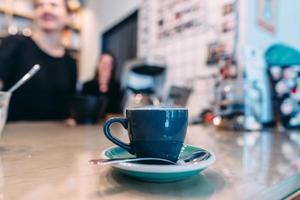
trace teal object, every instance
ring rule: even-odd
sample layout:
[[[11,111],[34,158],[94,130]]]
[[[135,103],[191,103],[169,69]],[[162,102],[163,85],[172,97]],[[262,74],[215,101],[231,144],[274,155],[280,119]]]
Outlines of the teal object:
[[[212,153],[200,148],[194,146],[188,145],[184,145],[181,150],[180,156],[179,157],[188,155],[194,152],[201,151],[206,151],[211,155],[207,159],[197,162],[186,163],[182,165],[168,165],[148,164],[132,163],[128,163],[124,162],[124,163],[113,164],[112,167],[121,173],[136,179],[149,182],[170,182],[183,180],[198,174],[205,169],[211,165],[215,161],[215,157]],[[130,154],[125,150],[118,146],[114,146],[103,151],[102,156],[105,158],[121,158],[136,157]]]
[[[141,180],[149,182],[173,182],[183,180],[200,173],[200,172],[205,169],[192,171],[177,173],[146,173],[136,172],[125,170],[119,169],[117,170],[128,176]]]
[[[103,130],[106,137],[115,144],[121,147],[130,153],[135,154],[138,158],[143,157],[150,157],[167,159],[176,162],[183,144],[188,124],[188,109],[175,107],[154,107],[131,108],[126,108],[126,118],[111,118],[104,123]],[[123,142],[114,136],[110,131],[110,126],[114,123],[119,123],[127,130],[130,142],[128,144]]]
[[[268,48],[265,54],[265,58],[268,66],[275,66],[273,65],[283,66],[300,65],[300,51],[297,50],[291,47],[281,44],[275,44],[277,45],[272,45],[272,46]]]

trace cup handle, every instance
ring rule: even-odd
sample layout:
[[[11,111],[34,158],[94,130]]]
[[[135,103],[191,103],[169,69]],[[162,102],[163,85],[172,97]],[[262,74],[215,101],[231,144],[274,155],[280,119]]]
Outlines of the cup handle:
[[[112,136],[111,132],[110,131],[110,126],[114,123],[119,123],[126,129],[128,129],[128,120],[125,118],[111,118],[105,122],[103,127],[103,131],[106,137],[115,144],[121,147],[127,151],[132,154],[135,154],[135,152],[133,148],[132,148],[130,144],[127,144]]]

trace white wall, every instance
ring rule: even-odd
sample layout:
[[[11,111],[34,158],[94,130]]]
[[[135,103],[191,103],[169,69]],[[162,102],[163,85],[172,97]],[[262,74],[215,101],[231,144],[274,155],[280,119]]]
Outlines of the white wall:
[[[96,27],[97,22],[95,14],[88,7],[84,12],[82,18],[82,19],[84,26],[82,30],[81,37],[81,53],[79,67],[79,78],[81,81],[85,81],[92,78],[93,76],[96,61],[98,56],[99,42],[98,40],[99,36],[99,31],[98,27]]]
[[[300,49],[300,24],[297,20],[299,16],[300,2],[299,0],[278,0],[277,19],[277,31],[273,34],[267,32],[257,25],[256,17],[257,7],[257,0],[253,1],[247,1],[247,7],[248,11],[246,23],[247,23],[247,28],[246,32],[247,32],[246,40],[247,44],[255,45],[263,50],[264,50],[270,45],[278,42],[287,44],[296,48]]]
[[[97,20],[99,24],[98,25],[101,31],[104,31],[111,27],[118,22],[138,8],[142,0],[88,0],[87,2],[87,6],[92,10],[93,10],[96,15]]]
[[[188,106],[190,116],[198,115],[200,111],[207,108],[211,108],[212,101],[214,97],[214,81],[211,75],[216,73],[217,67],[207,66],[206,61],[208,52],[207,45],[217,40],[224,41],[226,38],[226,44],[233,41],[233,34],[229,33],[225,39],[220,32],[221,26],[223,20],[222,15],[222,6],[227,2],[233,2],[229,0],[212,0],[208,1],[192,0],[179,2],[174,9],[169,10],[178,12],[178,7],[185,9],[192,5],[200,5],[201,9],[187,17],[198,19],[203,26],[195,27],[191,29],[160,40],[157,37],[159,30],[157,23],[159,16],[158,11],[159,6],[163,6],[163,1],[158,0],[145,1],[140,12],[140,17],[145,19],[140,21],[139,38],[141,44],[139,44],[139,55],[144,56],[148,55],[161,56],[165,58],[167,62],[167,75],[166,88],[173,85],[193,88],[193,93],[189,99]],[[169,13],[169,15],[163,15],[170,25],[177,24],[171,20],[168,21],[168,16],[174,16],[174,13]],[[147,28],[147,32],[143,27]]]
[[[100,53],[101,44],[100,37],[101,33],[107,30],[138,8],[142,0],[87,0],[86,5],[86,11],[83,18],[84,22],[84,28],[82,36],[82,53],[80,65],[80,79],[84,81],[89,79],[93,77],[94,72],[95,64]]]

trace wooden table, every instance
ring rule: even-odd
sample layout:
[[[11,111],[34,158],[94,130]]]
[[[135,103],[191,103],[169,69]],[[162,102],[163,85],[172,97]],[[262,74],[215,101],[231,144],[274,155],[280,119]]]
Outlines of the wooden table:
[[[101,125],[69,127],[63,123],[55,122],[46,122],[40,123],[26,122],[9,124],[5,127],[0,144],[0,199],[12,200],[17,199],[53,199],[57,200],[64,199],[86,199],[90,200],[101,199],[141,200],[148,199],[250,199],[255,195],[272,185],[290,176],[297,174],[300,169],[300,133],[291,133],[281,134],[270,132],[242,133],[224,132],[217,131],[211,127],[191,126],[188,130],[186,143],[202,147],[215,153],[217,160],[211,167],[200,174],[184,181],[169,183],[151,183],[138,181],[125,176],[113,170],[108,166],[92,166],[88,164],[89,159],[97,158],[104,149],[112,145],[102,134]],[[117,137],[127,140],[126,135],[120,127],[113,127]]]

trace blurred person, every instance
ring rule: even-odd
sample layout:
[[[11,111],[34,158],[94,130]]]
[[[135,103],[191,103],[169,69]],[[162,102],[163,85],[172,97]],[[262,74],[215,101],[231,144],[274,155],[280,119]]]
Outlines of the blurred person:
[[[37,74],[29,81],[12,94],[8,115],[8,120],[12,121],[19,120],[57,120],[69,118],[68,103],[67,97],[75,92],[77,77],[76,64],[75,60],[71,57],[61,42],[61,35],[67,23],[69,11],[66,0],[34,0],[34,22],[33,33],[31,37],[27,37],[19,35],[9,36],[3,40],[0,46],[0,79],[3,86],[3,90],[6,91],[15,83],[27,72],[29,71],[34,64],[40,64],[41,68]]]
[[[83,85],[82,93],[86,95],[104,95],[107,97],[108,101],[106,111],[106,113],[120,113],[122,110],[121,102],[122,100],[122,93],[120,89],[120,85],[119,81],[117,81],[115,77],[114,78],[116,67],[117,65],[115,56],[112,53],[108,52],[103,52],[100,56],[96,67],[96,71],[94,79],[87,82]]]

